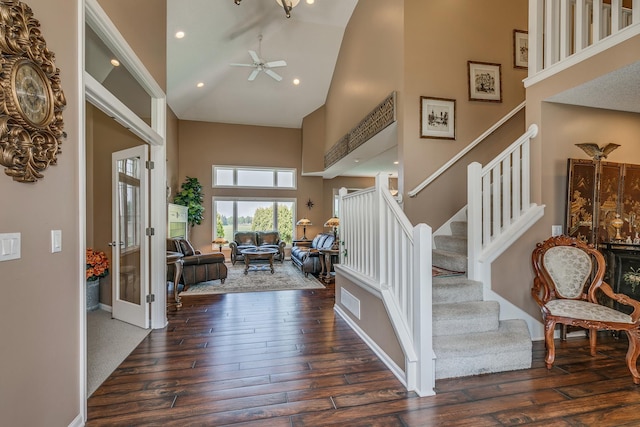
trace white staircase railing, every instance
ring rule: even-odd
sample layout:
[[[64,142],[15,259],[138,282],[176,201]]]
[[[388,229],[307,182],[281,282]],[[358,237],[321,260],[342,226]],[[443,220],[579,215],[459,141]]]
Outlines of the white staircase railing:
[[[537,220],[543,214],[543,208],[530,201],[530,140],[537,135],[538,129],[534,123],[526,132],[499,155],[484,167],[475,162],[468,166],[468,273],[468,278],[475,280],[486,280],[483,276],[483,263],[489,263],[502,253],[518,237],[521,230],[526,230],[525,225]]]
[[[640,0],[630,0],[631,9],[623,7],[623,0],[612,0],[608,1],[598,0],[529,0],[529,53],[528,57],[529,77],[524,83],[527,87],[549,76],[628,39],[640,34]]]
[[[422,396],[434,395],[435,379],[435,358],[432,346],[432,315],[431,228],[424,224],[412,225],[390,193],[388,187],[388,178],[377,175],[375,187],[348,194],[345,188],[340,190],[341,239],[344,244],[339,268],[348,270],[350,278],[359,277],[361,283],[379,291],[405,356],[405,375],[406,387]]]

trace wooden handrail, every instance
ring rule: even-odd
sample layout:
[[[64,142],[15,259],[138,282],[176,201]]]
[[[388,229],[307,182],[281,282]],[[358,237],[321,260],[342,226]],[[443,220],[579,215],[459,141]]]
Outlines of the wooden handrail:
[[[414,197],[421,191],[470,151],[501,126],[526,106],[526,101],[524,101],[516,107],[482,134],[473,141],[466,147],[431,175],[415,188],[408,193],[408,197]]]

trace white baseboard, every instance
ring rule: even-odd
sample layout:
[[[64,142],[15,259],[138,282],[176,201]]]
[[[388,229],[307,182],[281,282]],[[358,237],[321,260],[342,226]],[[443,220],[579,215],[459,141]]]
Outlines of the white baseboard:
[[[85,424],[83,420],[83,418],[81,414],[78,414],[74,420],[69,424],[69,427],[83,427]]]
[[[99,309],[102,310],[106,311],[111,313],[112,311],[112,306],[107,305],[102,303],[99,304]]]
[[[334,306],[334,310],[369,347],[406,388],[407,385],[405,373],[366,333],[366,332],[359,327],[341,307],[336,304]]]

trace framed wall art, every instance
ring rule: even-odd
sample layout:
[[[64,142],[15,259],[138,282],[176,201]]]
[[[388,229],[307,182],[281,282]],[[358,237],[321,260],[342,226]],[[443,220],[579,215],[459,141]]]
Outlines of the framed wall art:
[[[455,140],[455,99],[450,99],[420,96],[420,138],[430,138]]]
[[[514,29],[513,32],[514,65],[514,68],[527,69],[528,67],[528,32],[526,31]]]
[[[502,102],[501,83],[501,64],[468,61],[469,101]]]

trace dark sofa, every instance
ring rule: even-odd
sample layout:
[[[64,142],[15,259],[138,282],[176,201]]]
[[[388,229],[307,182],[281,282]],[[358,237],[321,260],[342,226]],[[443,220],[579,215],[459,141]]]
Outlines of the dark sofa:
[[[331,249],[335,238],[332,233],[320,233],[312,241],[310,247],[302,246],[294,246],[291,250],[291,262],[299,268],[307,277],[309,273],[314,274],[320,274],[321,268],[319,257],[319,249]]]
[[[235,265],[236,261],[240,261],[244,260],[244,255],[240,252],[245,249],[256,248],[268,248],[275,249],[278,251],[274,256],[274,260],[279,260],[283,263],[285,255],[284,250],[286,242],[280,240],[279,231],[248,231],[246,232],[235,232],[233,240],[228,244],[231,251],[231,262]]]
[[[167,238],[167,251],[183,253],[183,269],[181,282],[184,286],[185,291],[191,284],[220,279],[223,284],[227,276],[228,270],[225,264],[225,258],[223,254],[219,252],[209,253],[203,254],[199,251],[194,249],[188,240],[181,238]],[[174,275],[173,270],[173,265],[168,265],[168,276],[169,280],[173,280]]]

